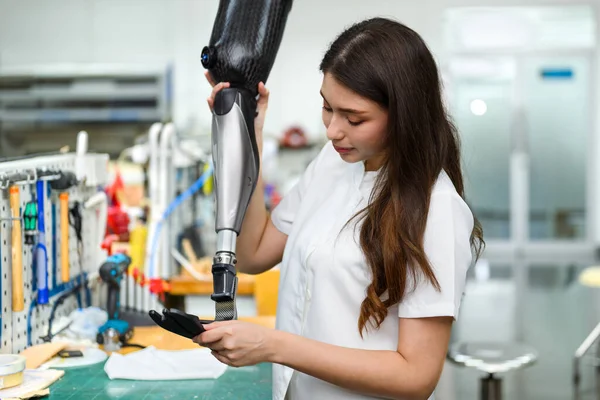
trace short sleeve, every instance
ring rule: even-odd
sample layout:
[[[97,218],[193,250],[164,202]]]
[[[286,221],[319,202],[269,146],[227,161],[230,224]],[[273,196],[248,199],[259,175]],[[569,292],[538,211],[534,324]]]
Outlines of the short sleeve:
[[[424,249],[440,287],[439,291],[422,275],[418,277],[416,287],[410,287],[405,296],[399,305],[399,318],[420,318],[440,316],[450,316],[456,319],[459,313],[460,306],[466,283],[467,272],[471,264],[473,256],[470,244],[470,239],[473,226],[473,216],[467,205],[457,193],[449,190],[432,193],[424,238]]]
[[[281,201],[273,210],[271,214],[271,219],[275,227],[281,232],[289,236],[291,231],[294,220],[301,203],[303,197],[314,178],[318,165],[326,150],[327,144],[310,163],[302,175],[300,179],[287,194],[285,194]]]

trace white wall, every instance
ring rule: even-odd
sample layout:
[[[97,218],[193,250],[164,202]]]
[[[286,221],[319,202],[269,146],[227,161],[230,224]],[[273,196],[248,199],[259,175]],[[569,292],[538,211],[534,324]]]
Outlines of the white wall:
[[[199,57],[202,47],[207,44],[218,4],[218,0],[123,0],[119,1],[91,0],[82,1],[76,0],[0,0],[0,67],[30,64],[65,63],[80,63],[173,64],[175,77],[174,100],[174,115],[176,122],[184,128],[193,126],[208,130],[210,118],[205,101],[210,89],[204,79]],[[319,85],[321,77],[317,67],[327,46],[344,27],[366,17],[379,15],[395,17],[420,32],[438,56],[442,49],[442,18],[445,7],[460,5],[510,5],[523,4],[516,0],[385,0],[375,1],[353,0],[295,0],[278,57],[268,82],[272,97],[266,128],[269,133],[278,134],[292,124],[303,126],[313,136],[321,133]],[[549,1],[529,0],[528,4],[547,4]],[[566,0],[554,3],[570,3]]]
[[[172,65],[174,70],[174,119],[184,127],[208,121],[210,117],[205,101],[209,88],[205,83],[199,57],[201,51],[210,34],[217,3],[212,1],[163,0],[92,1],[64,0],[49,2],[41,0],[28,0],[22,1],[0,0],[0,67],[39,64],[99,63],[104,64],[140,64],[156,66]]]

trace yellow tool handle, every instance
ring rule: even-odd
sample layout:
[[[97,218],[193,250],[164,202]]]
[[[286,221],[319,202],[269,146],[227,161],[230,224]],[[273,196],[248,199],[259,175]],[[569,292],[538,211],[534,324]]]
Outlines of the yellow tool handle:
[[[60,215],[61,237],[61,277],[63,283],[69,282],[70,278],[69,264],[69,231],[68,208],[68,200],[69,196],[68,193],[62,193],[59,195],[60,205]]]
[[[20,199],[19,188],[16,186],[12,186],[9,191],[10,195],[10,203],[12,219],[12,286],[12,312],[19,312],[24,310],[23,276],[22,253],[22,239],[20,215]]]

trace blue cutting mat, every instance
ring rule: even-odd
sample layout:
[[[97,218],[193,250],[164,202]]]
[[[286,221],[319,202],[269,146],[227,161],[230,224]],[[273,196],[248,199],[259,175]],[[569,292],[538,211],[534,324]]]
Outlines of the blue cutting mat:
[[[93,366],[66,370],[64,377],[50,387],[50,400],[105,400],[112,399],[155,400],[172,399],[185,400],[189,399],[208,400],[267,400],[272,398],[272,372],[271,364],[261,364],[257,366],[240,368],[230,368],[217,380],[158,381],[110,380],[103,369],[104,363]]]

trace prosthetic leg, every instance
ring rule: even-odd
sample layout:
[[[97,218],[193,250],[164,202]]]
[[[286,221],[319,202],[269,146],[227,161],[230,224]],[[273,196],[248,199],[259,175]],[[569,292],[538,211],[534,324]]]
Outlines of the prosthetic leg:
[[[215,320],[229,320],[238,318],[235,301],[237,285],[236,264],[236,243],[247,208],[257,183],[259,168],[259,156],[254,129],[254,119],[256,115],[256,100],[259,82],[266,82],[276,57],[283,34],[287,17],[292,5],[292,0],[221,0],[219,6],[209,45],[202,50],[202,65],[207,69],[215,82],[230,82],[230,87],[222,90],[216,95],[213,108],[212,139],[215,184],[217,248],[213,261],[213,293],[210,298],[216,303]],[[154,311],[149,312],[155,322],[166,329],[187,337],[201,333],[201,325],[191,315],[164,310],[162,315]],[[182,327],[181,318],[188,318],[193,322]],[[196,332],[190,332],[191,325],[199,328]]]
[[[259,155],[253,125],[253,116],[256,111],[256,103],[248,90],[233,88],[220,91],[215,98],[212,131],[213,158],[215,170],[216,217],[217,249],[212,268],[213,278],[213,293],[210,298],[216,303],[216,320],[228,320],[237,318],[235,299],[237,280],[235,267],[236,259],[235,255],[237,234],[239,234],[245,213],[257,183],[259,167]]]
[[[292,1],[288,0],[256,1],[221,1],[209,45],[202,50],[202,65],[208,69],[215,82],[230,82],[230,88],[222,89],[215,97],[213,111],[212,140],[217,206],[216,229],[218,237],[216,254],[214,258],[212,271],[214,284],[212,298],[216,303],[216,320],[237,319],[235,300],[237,281],[235,266],[235,244],[250,200],[255,189],[259,170],[259,158],[254,129],[254,120],[256,112],[256,99],[258,84],[266,81],[274,62],[282,37],[286,20]]]

